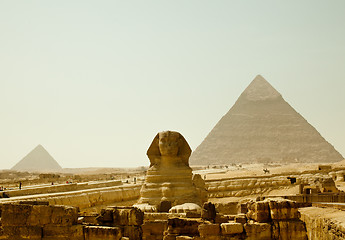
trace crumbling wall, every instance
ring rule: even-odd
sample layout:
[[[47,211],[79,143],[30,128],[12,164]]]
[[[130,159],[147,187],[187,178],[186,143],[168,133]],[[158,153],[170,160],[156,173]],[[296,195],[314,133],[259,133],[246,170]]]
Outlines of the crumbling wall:
[[[309,208],[304,208],[300,209],[302,221],[305,223],[308,237],[308,239],[313,240],[313,239],[332,240],[336,239],[339,240],[345,240],[345,222],[344,211],[336,209],[329,208],[307,207]]]
[[[275,189],[284,188],[291,186],[296,186],[301,184],[308,185],[313,184],[317,180],[331,178],[328,173],[324,173],[312,174],[308,173],[306,174],[283,175],[248,177],[236,178],[228,179],[206,180],[206,186],[209,198],[237,197],[241,197],[245,196],[263,194],[267,193]],[[291,181],[292,178],[295,181]]]

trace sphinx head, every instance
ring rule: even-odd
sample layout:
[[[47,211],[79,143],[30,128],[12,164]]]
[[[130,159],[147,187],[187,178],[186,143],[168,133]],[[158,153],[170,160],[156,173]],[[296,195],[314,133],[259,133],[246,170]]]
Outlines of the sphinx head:
[[[177,156],[178,152],[179,152],[179,148],[180,134],[176,132],[169,131],[166,131],[158,133],[159,139],[158,145],[161,156]]]
[[[157,134],[150,146],[147,152],[149,158],[152,166],[158,164],[162,157],[171,157],[179,159],[187,165],[189,165],[188,162],[189,157],[191,154],[191,150],[188,144],[184,138],[180,133],[172,131],[165,131]]]

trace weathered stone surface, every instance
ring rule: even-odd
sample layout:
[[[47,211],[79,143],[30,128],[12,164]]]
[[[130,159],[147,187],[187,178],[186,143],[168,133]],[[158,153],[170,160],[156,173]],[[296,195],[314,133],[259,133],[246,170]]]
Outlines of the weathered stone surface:
[[[42,238],[42,228],[38,226],[8,226],[4,227],[4,234],[7,238],[8,239],[14,240],[25,239],[33,239],[37,240]]]
[[[264,201],[260,201],[254,202],[255,201],[251,201],[247,203],[247,205],[248,211],[246,215],[248,219],[251,219],[257,222],[269,222],[270,220],[270,216],[269,203]]]
[[[122,235],[125,237],[127,237],[131,240],[141,240],[142,238],[142,231],[141,226],[123,226],[122,229]]]
[[[109,226],[119,226],[130,225],[137,226],[142,225],[144,217],[144,213],[139,209],[134,207],[107,207],[106,209],[102,209],[100,214],[97,218],[97,221],[101,224],[103,224]]]
[[[267,223],[263,223],[251,222],[252,223],[248,223],[244,224],[244,228],[246,233],[246,240],[271,240],[272,231],[271,226],[271,225]]]
[[[107,239],[120,240],[122,236],[121,231],[121,229],[117,227],[96,226],[86,226],[84,230],[84,232],[85,240],[103,240]]]
[[[221,226],[221,231],[223,235],[228,235],[239,234],[243,232],[243,225],[240,223],[231,222],[229,223],[223,223],[219,226]]]
[[[146,240],[153,239],[158,239],[162,240],[164,231],[166,231],[167,227],[167,220],[158,220],[154,221],[147,221],[142,225],[143,239],[143,240],[148,239]]]
[[[281,220],[298,219],[300,215],[298,211],[298,210],[296,202],[284,199],[266,199],[265,202],[268,202],[270,211],[270,215],[272,220]]]
[[[204,203],[202,209],[201,215],[202,219],[208,220],[210,221],[214,221],[216,217],[217,214],[216,209],[214,204],[210,202],[206,202],[208,203]]]
[[[308,240],[305,226],[303,222],[299,220],[291,221],[292,220],[288,221],[280,221],[274,222],[274,223],[272,227],[272,237],[273,239],[286,240]]]
[[[140,193],[140,198],[137,204],[147,204],[152,206],[159,210],[162,206],[161,203],[170,202],[172,206],[188,203],[202,204],[204,197],[200,197],[201,188],[200,178],[194,182],[199,186],[197,188],[192,181],[192,169],[190,168],[188,163],[191,150],[188,144],[184,138],[180,133],[169,131],[158,133],[154,139],[147,152],[147,154],[150,160],[150,167],[147,172],[145,182],[142,187]],[[165,212],[167,209],[163,208]]]
[[[234,221],[237,223],[245,224],[247,221],[246,215],[244,214],[238,214],[240,215],[236,215],[234,218]]]
[[[81,225],[67,226],[48,225],[43,227],[43,239],[64,239],[83,240],[84,238],[84,226]]]
[[[308,239],[337,240],[341,240],[345,239],[345,227],[344,211],[339,210],[330,208],[325,208],[309,207],[300,209],[301,215],[301,219],[305,224],[307,232]]]
[[[173,219],[168,219],[168,225],[166,233],[166,235],[173,234],[180,235],[197,236],[199,235],[198,226],[203,223],[202,222],[197,220],[177,218],[171,218]]]
[[[201,237],[212,236],[216,236],[220,235],[220,225],[218,224],[201,224],[198,226],[198,230]]]

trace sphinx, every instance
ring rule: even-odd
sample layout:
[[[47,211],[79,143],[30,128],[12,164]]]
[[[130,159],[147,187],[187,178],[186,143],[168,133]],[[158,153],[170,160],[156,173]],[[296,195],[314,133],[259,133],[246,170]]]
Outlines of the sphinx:
[[[153,140],[147,152],[147,155],[150,161],[150,166],[147,171],[145,181],[140,192],[140,197],[137,206],[148,206],[159,211],[166,211],[174,206],[181,205],[187,203],[192,203],[200,205],[204,202],[205,194],[200,197],[200,191],[193,181],[193,175],[191,167],[189,165],[189,158],[191,154],[191,150],[186,140],[180,133],[172,131],[165,131],[157,134]]]

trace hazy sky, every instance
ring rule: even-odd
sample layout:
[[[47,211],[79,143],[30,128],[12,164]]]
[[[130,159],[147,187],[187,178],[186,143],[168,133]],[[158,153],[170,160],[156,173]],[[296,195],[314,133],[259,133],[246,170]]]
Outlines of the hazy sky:
[[[194,150],[202,141],[218,121],[231,107],[242,92],[258,73],[267,80],[283,95],[284,99],[311,124],[345,157],[345,0],[295,0],[283,1],[271,0],[205,1],[199,0],[149,1],[88,1],[84,0],[54,1],[49,0],[35,1],[0,1],[0,169],[12,167],[37,145],[41,143],[63,167],[116,167],[149,165],[146,151],[157,132],[165,130],[175,130],[181,132]]]

